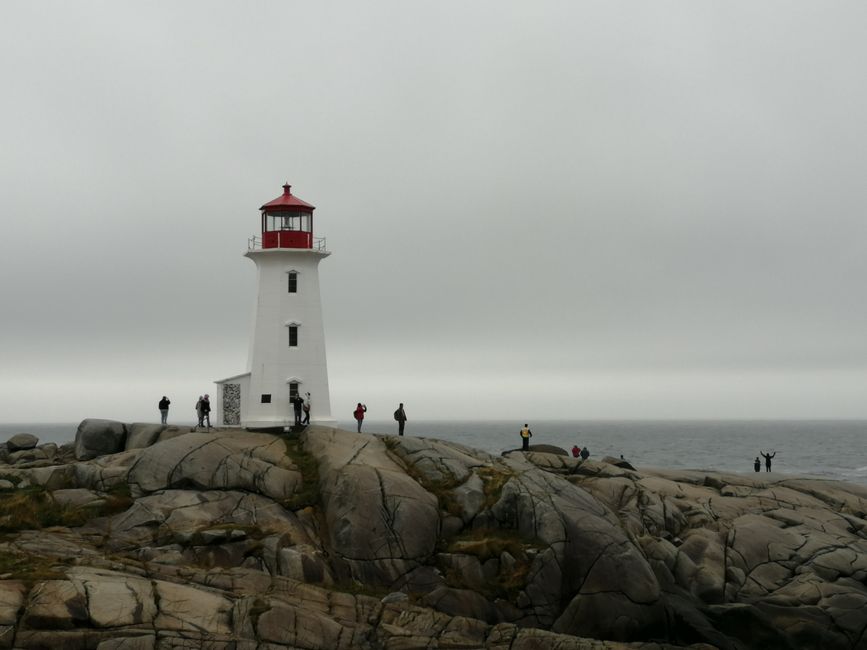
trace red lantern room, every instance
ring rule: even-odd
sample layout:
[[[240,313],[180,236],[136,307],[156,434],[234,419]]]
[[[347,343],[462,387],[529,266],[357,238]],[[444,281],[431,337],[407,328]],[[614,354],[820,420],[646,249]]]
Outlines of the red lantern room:
[[[314,248],[313,235],[312,214],[315,207],[291,194],[291,185],[285,184],[283,195],[261,206],[262,248],[285,248],[308,249]]]

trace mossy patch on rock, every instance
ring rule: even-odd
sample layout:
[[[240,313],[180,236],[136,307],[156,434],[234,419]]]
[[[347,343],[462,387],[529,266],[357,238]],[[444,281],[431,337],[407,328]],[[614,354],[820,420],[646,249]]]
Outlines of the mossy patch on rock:
[[[515,474],[513,470],[500,466],[479,467],[477,473],[483,482],[483,488],[486,498],[484,506],[485,509],[489,508],[499,501],[504,487],[508,481],[512,479]]]
[[[442,567],[443,572],[449,585],[457,587],[475,589],[491,599],[500,597],[511,601],[520,590],[525,587],[535,553],[545,546],[537,540],[529,540],[520,536],[517,532],[498,529],[474,529],[453,539],[445,548],[447,555],[440,556],[440,560],[448,558],[448,554],[470,556],[476,559],[480,568],[484,564],[486,569],[480,573],[484,575],[484,585],[474,584],[467,571],[457,570],[446,562]]]
[[[0,518],[0,530],[7,532],[25,529],[39,529],[52,526],[81,526],[87,519],[79,509],[62,506],[52,501],[44,489],[40,487],[33,487],[20,489],[14,492],[0,495],[0,510],[3,514]]]
[[[20,580],[31,586],[37,582],[45,580],[61,579],[65,577],[64,565],[69,563],[59,561],[55,558],[47,557],[26,553],[5,550],[0,553],[0,576],[4,579]]]
[[[286,500],[282,505],[288,509],[295,511],[318,504],[320,500],[318,463],[317,459],[303,448],[301,441],[295,436],[282,436],[286,449],[286,453],[302,476],[302,482],[300,487],[291,498]]]
[[[43,487],[31,487],[19,489],[13,492],[0,493],[0,531],[7,532],[30,529],[39,529],[53,526],[76,527],[81,526],[91,519],[124,511],[132,504],[128,489],[122,486],[104,495],[100,504],[80,506],[64,505],[56,502]]]
[[[12,474],[0,473],[0,480],[10,481],[14,486],[18,486],[21,483],[22,479],[20,476]]]
[[[475,556],[481,561],[500,557],[503,552],[507,552],[515,557],[525,555],[527,550],[544,548],[544,544],[535,540],[529,540],[520,536],[516,531],[512,531],[500,529],[474,529],[461,534],[449,541],[445,550],[450,553],[460,553]]]

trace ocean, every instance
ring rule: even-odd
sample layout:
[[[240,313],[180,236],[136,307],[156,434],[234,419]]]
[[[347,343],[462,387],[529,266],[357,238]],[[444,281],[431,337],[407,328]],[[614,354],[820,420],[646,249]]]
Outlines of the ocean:
[[[681,421],[577,421],[530,421],[534,444],[552,444],[568,450],[575,444],[589,449],[592,458],[622,455],[636,466],[752,473],[754,460],[760,451],[777,453],[772,463],[774,472],[847,480],[867,485],[867,420],[839,420],[745,421],[723,420]],[[411,421],[407,422],[406,435],[430,437],[453,441],[495,454],[520,447],[518,432],[524,422],[510,421]],[[74,439],[78,423],[58,424],[0,424],[0,443],[19,432],[33,433],[43,442],[68,442]],[[396,434],[397,426],[394,421],[364,420],[363,432]],[[341,421],[340,427],[354,432],[355,421]]]

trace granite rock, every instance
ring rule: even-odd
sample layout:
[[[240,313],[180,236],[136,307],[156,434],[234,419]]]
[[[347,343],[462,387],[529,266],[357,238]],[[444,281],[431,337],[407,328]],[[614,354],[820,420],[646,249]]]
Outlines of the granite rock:
[[[74,453],[76,460],[87,460],[105,455],[113,454],[124,450],[127,432],[126,425],[116,421],[100,419],[86,419],[79,424],[75,439]]]
[[[19,486],[0,493],[16,509],[30,497],[34,516],[46,525],[18,529],[8,509],[0,554],[8,568],[0,577],[0,648],[100,648],[104,650],[186,647],[235,648],[391,648],[586,649],[702,647],[860,648],[867,631],[867,487],[804,477],[742,475],[704,471],[644,470],[614,459],[580,461],[543,448],[494,456],[443,440],[358,434],[312,425],[296,440],[238,430],[192,433],[169,427],[87,420],[79,428],[78,461],[60,449],[44,451],[49,467],[5,467],[4,479]],[[94,432],[108,432],[115,442],[103,444]]]
[[[6,443],[7,448],[10,453],[25,450],[34,449],[38,444],[39,440],[37,436],[27,433],[20,433],[12,436]]]

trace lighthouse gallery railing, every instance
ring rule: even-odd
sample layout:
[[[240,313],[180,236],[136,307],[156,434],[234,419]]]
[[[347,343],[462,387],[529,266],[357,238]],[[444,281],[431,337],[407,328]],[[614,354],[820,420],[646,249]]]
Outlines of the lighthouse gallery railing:
[[[248,250],[262,250],[263,248],[262,240],[261,236],[254,236],[248,239]],[[314,238],[313,240],[311,249],[321,252],[327,252],[326,242],[326,238]]]

